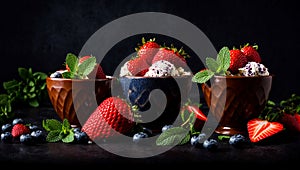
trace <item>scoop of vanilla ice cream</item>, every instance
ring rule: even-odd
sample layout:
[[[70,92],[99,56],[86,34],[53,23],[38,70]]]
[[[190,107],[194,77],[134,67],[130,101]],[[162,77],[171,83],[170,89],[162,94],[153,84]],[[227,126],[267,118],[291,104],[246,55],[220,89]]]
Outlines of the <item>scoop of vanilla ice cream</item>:
[[[240,68],[239,69],[240,74],[244,76],[267,76],[269,75],[268,68],[263,65],[263,64],[255,62],[248,62],[244,67]]]
[[[171,76],[175,76],[190,75],[190,73],[185,71],[182,67],[180,67],[176,68],[175,65],[168,61],[164,60],[159,60],[151,65],[148,70],[145,74],[144,77],[156,77]]]
[[[128,70],[127,63],[130,61],[128,61],[124,63],[120,70],[120,77],[127,76],[131,76],[132,75],[130,71]]]

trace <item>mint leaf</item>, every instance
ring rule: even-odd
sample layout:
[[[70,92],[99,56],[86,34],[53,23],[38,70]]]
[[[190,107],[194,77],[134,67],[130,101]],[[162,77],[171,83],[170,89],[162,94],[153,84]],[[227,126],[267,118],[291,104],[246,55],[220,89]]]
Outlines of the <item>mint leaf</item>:
[[[62,125],[62,129],[67,129],[67,130],[71,129],[71,126],[68,120],[69,119],[64,119]]]
[[[220,65],[219,62],[212,58],[208,57],[207,59],[206,57],[206,64],[209,70],[214,71],[212,72],[216,72]]]
[[[25,80],[30,77],[30,73],[29,70],[28,70],[24,68],[20,67],[19,69],[18,67],[18,72],[20,77],[24,80]]]
[[[19,82],[16,80],[13,80],[9,81],[3,83],[3,88],[6,90],[17,88],[20,86],[20,82]]]
[[[55,119],[46,119],[48,120],[43,120],[42,124],[44,129],[48,131],[52,131],[57,130],[61,131],[62,127],[62,123],[59,121]]]
[[[85,60],[80,64],[79,64],[78,68],[78,72],[79,76],[84,77],[91,73],[95,67],[96,63],[96,59],[95,57],[91,57]]]
[[[192,81],[198,83],[204,83],[206,82],[214,76],[214,72],[211,72],[213,71],[206,69],[208,70],[204,70],[197,73],[193,76]]]
[[[68,143],[75,141],[74,140],[74,132],[70,130],[68,134],[61,139],[63,141],[61,142]]]
[[[156,145],[163,146],[172,145],[176,145],[187,142],[186,141],[186,137],[189,132],[188,130],[182,127],[174,127],[165,131],[159,135],[159,136],[156,140]]]
[[[70,72],[63,72],[62,74],[63,78],[67,78],[70,79],[74,77],[74,73]]]
[[[62,136],[60,134],[61,131],[59,130],[53,130],[49,132],[46,138],[46,141],[49,142],[57,142],[61,140],[62,140]]]
[[[221,71],[226,72],[230,65],[230,51],[228,47],[223,47],[219,52],[217,56],[217,59],[216,59],[219,64],[220,62],[220,71],[219,69],[217,73],[219,73]]]
[[[69,53],[68,53],[66,57],[66,63],[68,66],[70,70],[70,72],[74,73],[75,72],[76,72],[78,65],[78,61],[79,63],[77,56],[73,55],[75,54]]]

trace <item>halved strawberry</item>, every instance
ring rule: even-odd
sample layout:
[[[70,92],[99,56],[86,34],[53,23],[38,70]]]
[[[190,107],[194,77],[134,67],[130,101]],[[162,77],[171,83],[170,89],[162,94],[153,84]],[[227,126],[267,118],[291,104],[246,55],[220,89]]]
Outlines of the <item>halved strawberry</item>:
[[[237,69],[244,67],[247,63],[248,61],[246,57],[241,51],[242,50],[236,49],[231,49],[230,52],[230,65],[228,70],[233,74],[239,73],[238,72],[239,70]]]
[[[261,58],[260,55],[257,50],[258,48],[258,46],[256,45],[252,45],[254,46],[247,44],[241,48],[241,52],[246,56],[248,62],[255,62],[259,63],[261,62]]]
[[[251,142],[258,142],[282,131],[284,128],[283,124],[282,124],[278,122],[272,122],[258,118],[254,118],[254,119],[249,120],[247,124],[248,134]]]
[[[283,114],[280,121],[281,121],[282,124],[288,129],[294,131],[300,132],[300,114],[297,113],[293,114],[283,113]]]
[[[144,37],[142,39],[142,45],[140,45],[136,48],[134,49],[137,51],[137,55],[145,60],[146,60],[146,61],[150,66],[152,61],[152,60],[154,56],[157,52],[159,50],[160,46],[159,44],[155,42],[155,38],[151,39],[147,41],[146,41]]]
[[[135,57],[129,60],[127,64],[127,67],[130,73],[134,76],[144,76],[144,74],[148,71],[149,65],[144,59],[138,56],[136,57]]]
[[[174,64],[176,68],[181,67],[186,68],[187,66],[187,62],[185,58],[187,56],[182,49],[182,48],[178,51],[176,48],[172,47],[164,47],[160,48],[153,58],[152,63],[152,64],[158,61],[163,60],[169,61],[170,63]]]

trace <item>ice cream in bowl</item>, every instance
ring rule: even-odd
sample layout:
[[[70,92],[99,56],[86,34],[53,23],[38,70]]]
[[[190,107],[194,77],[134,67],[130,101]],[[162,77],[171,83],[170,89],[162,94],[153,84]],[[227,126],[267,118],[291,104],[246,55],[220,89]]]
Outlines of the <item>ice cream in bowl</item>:
[[[269,98],[269,94],[271,90],[273,77],[269,72],[268,68],[263,64],[260,56],[255,46],[246,45],[238,49],[229,49],[228,47],[224,47],[220,50],[216,59],[212,58],[205,59],[207,68],[204,69],[195,74],[192,80],[193,82],[200,83],[205,101],[209,109],[209,114],[212,114],[218,124],[215,130],[216,133],[228,135],[239,134],[243,134],[247,133],[247,123],[250,119],[258,117],[264,108]]]
[[[130,59],[123,64],[120,69],[119,78],[118,77],[122,90],[122,94],[136,111],[135,120],[143,126],[150,129],[154,132],[160,132],[163,126],[173,124],[178,116],[181,107],[187,100],[192,84],[192,74],[188,69],[186,61],[176,50],[167,47],[155,46],[158,48],[151,48],[152,52],[151,56],[149,52],[137,53],[137,56]],[[153,41],[148,41],[148,43],[153,43]]]

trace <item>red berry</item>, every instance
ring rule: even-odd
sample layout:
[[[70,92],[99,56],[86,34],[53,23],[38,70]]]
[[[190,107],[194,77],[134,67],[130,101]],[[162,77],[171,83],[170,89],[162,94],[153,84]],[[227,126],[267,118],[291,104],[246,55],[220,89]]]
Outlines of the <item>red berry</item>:
[[[22,135],[23,134],[30,133],[30,131],[29,127],[23,124],[15,124],[13,127],[11,132],[13,137],[16,138],[14,137],[18,137]]]
[[[241,48],[242,53],[246,56],[248,62],[254,62],[261,63],[261,59],[260,55],[257,50],[257,46],[251,46],[247,44],[246,46],[245,44],[245,46]]]
[[[238,73],[238,69],[244,67],[247,63],[248,62],[246,56],[238,49],[233,49],[231,50],[230,51],[230,66],[228,70],[233,74],[234,74]]]

